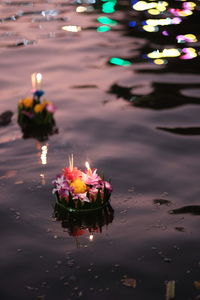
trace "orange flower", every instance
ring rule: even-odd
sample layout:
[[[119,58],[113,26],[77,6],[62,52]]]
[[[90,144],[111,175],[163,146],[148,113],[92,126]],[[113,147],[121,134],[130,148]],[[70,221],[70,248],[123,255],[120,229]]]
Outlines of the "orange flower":
[[[41,104],[36,104],[34,107],[34,112],[37,113],[42,112],[43,108],[43,105]]]
[[[31,108],[33,103],[33,99],[31,98],[24,98],[26,99],[22,99],[21,102],[26,108]]]

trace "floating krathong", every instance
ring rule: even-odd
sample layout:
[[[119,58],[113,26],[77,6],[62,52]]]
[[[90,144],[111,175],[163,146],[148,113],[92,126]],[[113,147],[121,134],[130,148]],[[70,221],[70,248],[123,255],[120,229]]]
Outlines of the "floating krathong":
[[[99,210],[106,206],[109,202],[112,191],[112,187],[110,182],[106,181],[101,177],[97,173],[97,169],[91,169],[88,162],[86,162],[86,170],[82,171],[76,167],[74,167],[73,159],[73,155],[69,157],[69,167],[65,167],[62,171],[53,182],[54,187],[52,192],[56,194],[57,201],[55,205],[58,205],[69,212],[82,213],[86,213]]]
[[[48,138],[48,135],[53,135],[51,134],[57,133],[57,129],[55,126],[55,121],[53,116],[56,109],[54,105],[50,102],[45,99],[41,99],[44,94],[44,90],[41,90],[42,74],[38,73],[33,73],[31,77],[32,83],[32,90],[33,96],[24,98],[19,101],[18,106],[18,123],[22,130],[24,138],[35,137],[40,140],[44,140]]]

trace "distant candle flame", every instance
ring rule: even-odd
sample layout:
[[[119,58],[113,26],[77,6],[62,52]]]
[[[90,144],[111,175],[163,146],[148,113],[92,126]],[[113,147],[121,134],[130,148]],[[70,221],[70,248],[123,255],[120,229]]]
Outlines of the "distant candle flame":
[[[40,73],[33,73],[31,76],[32,85],[32,89],[35,90],[39,90],[41,88],[42,78],[42,74]]]
[[[87,169],[87,170],[91,170],[90,165],[88,161],[87,162],[86,160],[85,165]]]

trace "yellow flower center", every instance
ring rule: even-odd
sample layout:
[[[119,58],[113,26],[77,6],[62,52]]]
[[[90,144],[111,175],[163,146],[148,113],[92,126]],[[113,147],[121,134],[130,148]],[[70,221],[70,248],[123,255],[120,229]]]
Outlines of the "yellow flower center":
[[[74,193],[78,194],[83,193],[85,193],[87,188],[85,183],[79,178],[75,180],[69,185],[72,187],[73,187]]]

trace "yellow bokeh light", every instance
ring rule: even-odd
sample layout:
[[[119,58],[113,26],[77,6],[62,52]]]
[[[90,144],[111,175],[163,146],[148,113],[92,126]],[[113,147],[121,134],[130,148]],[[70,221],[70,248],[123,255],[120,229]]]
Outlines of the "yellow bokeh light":
[[[161,59],[156,59],[155,58],[154,63],[158,65],[162,65],[165,64],[165,60]]]
[[[41,157],[40,155],[42,165],[46,165],[47,163],[47,158],[48,148],[48,144],[46,145],[41,146]]]
[[[160,13],[161,12],[157,9],[149,9],[148,12],[149,14],[154,15],[159,15]]]
[[[193,42],[197,42],[198,41],[195,35],[193,34],[186,34],[185,37],[189,39]]]
[[[180,56],[180,50],[178,49],[173,48],[169,49],[164,49],[164,50],[160,52],[159,50],[156,50],[152,52],[147,54],[148,57],[154,59],[156,59],[166,57],[176,57]]]
[[[79,26],[73,25],[69,25],[67,26],[63,26],[62,29],[66,31],[73,32],[77,32],[81,31],[81,27]]]
[[[76,12],[80,13],[85,12],[87,11],[87,7],[83,6],[79,6],[76,8]]]
[[[194,14],[193,13],[191,10],[184,10],[179,12],[179,16],[184,17]]]
[[[146,21],[147,25],[156,26],[160,25],[163,26],[172,24],[172,20],[171,18],[168,18],[164,19],[147,19]]]
[[[157,3],[153,2],[152,3],[148,3],[144,1],[138,1],[134,6],[133,4],[133,8],[138,11],[141,11],[150,9],[156,7]]]
[[[158,28],[154,26],[149,25],[145,25],[144,24],[143,29],[148,32],[153,32],[158,31]]]

